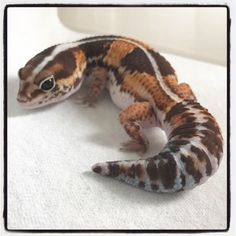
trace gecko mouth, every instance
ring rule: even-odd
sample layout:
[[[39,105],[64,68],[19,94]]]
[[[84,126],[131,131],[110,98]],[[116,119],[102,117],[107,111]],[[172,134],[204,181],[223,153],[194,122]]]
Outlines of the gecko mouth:
[[[38,99],[36,100],[34,99],[33,101],[32,99],[25,96],[20,96],[19,93],[16,99],[19,105],[24,108],[28,109],[35,108],[42,106],[38,101]]]
[[[36,109],[44,106],[49,104],[48,102],[48,104],[33,102],[35,103],[29,102],[22,102],[18,101],[18,103],[22,108],[27,109]]]
[[[17,97],[18,104],[22,107],[26,109],[34,108],[38,107],[38,104],[35,104],[28,101],[24,101]]]
[[[35,98],[34,99],[23,96],[18,94],[17,98],[16,99],[21,107],[25,109],[31,109],[40,108],[44,106],[50,105],[50,104],[58,102],[60,100],[64,100],[64,98],[63,97],[55,99],[50,99],[50,97],[47,97],[47,99],[43,96],[38,96]]]

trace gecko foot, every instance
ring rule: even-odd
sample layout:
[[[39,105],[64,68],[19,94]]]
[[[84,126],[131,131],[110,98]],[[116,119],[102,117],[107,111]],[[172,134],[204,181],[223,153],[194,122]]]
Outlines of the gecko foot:
[[[76,97],[75,103],[82,105],[85,105],[85,107],[93,107],[95,106],[96,98],[90,95],[83,96],[79,95]]]
[[[123,143],[121,143],[121,147],[120,149],[121,151],[125,151],[138,152],[140,154],[142,154],[146,152],[148,148],[148,143],[140,143],[134,140],[130,140],[130,141]]]

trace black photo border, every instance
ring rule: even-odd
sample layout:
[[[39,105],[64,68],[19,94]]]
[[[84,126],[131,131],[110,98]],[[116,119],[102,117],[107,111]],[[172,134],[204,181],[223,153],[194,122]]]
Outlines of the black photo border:
[[[4,80],[3,78],[4,96],[3,98],[4,104],[3,108],[4,110],[3,128],[4,144],[4,209],[3,214],[5,230],[10,232],[43,233],[191,233],[214,232],[227,232],[230,227],[230,214],[231,216],[230,207],[231,202],[230,193],[230,27],[231,23],[229,6],[225,4],[207,4],[203,5],[199,4],[50,4],[52,3],[44,4],[9,4],[5,5],[4,11],[3,24],[3,40],[4,48],[3,52],[4,60]],[[15,7],[36,7],[101,7],[145,7],[149,8],[152,7],[169,7],[167,8],[176,7],[194,7],[207,8],[209,7],[226,8],[227,14],[227,227],[224,229],[202,229],[190,230],[180,229],[176,230],[160,229],[77,229],[73,230],[59,229],[8,229],[8,219],[7,221],[8,212],[7,203],[8,205],[7,192],[8,188],[7,183],[8,183],[7,168],[8,167],[7,162],[7,105],[7,65],[8,47],[7,43],[8,31],[7,27],[8,21],[8,9]]]

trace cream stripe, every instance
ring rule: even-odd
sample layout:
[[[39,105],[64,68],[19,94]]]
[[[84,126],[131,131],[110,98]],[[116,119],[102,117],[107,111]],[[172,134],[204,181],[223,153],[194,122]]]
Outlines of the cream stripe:
[[[45,67],[48,62],[52,60],[61,52],[66,50],[70,48],[76,47],[83,44],[93,42],[105,40],[119,40],[131,43],[142,49],[145,54],[151,63],[155,73],[156,77],[159,81],[161,87],[165,92],[167,94],[174,100],[177,102],[181,102],[182,100],[177,94],[173,93],[170,89],[165,83],[161,74],[159,70],[159,68],[155,60],[151,54],[141,45],[131,40],[123,38],[119,38],[113,37],[115,38],[109,37],[103,37],[105,38],[100,38],[90,39],[80,42],[72,42],[58,45],[55,48],[49,56],[45,57],[45,58],[32,72],[32,73],[28,79],[31,79],[35,76]]]

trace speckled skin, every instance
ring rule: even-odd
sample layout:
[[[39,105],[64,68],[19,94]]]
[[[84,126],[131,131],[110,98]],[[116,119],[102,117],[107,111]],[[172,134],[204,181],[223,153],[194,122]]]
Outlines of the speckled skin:
[[[93,77],[88,95],[82,98],[82,102],[90,105],[94,104],[103,90],[107,87],[114,103],[122,110],[119,116],[120,122],[131,139],[129,142],[122,144],[122,149],[143,152],[147,151],[149,143],[143,132],[143,128],[158,126],[162,128],[166,133],[168,141],[162,151],[155,156],[145,159],[108,162],[95,164],[92,168],[94,172],[121,180],[132,185],[149,191],[162,192],[174,192],[192,188],[205,182],[217,169],[222,158],[223,150],[223,142],[220,129],[214,117],[203,107],[197,101],[189,85],[183,83],[179,84],[174,69],[161,55],[146,44],[133,39],[117,36],[98,36],[71,43],[61,44],[51,47],[38,54],[19,70],[20,86],[17,99],[25,108],[35,108],[63,100],[80,89],[81,84],[89,77]]]

